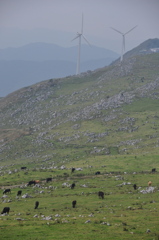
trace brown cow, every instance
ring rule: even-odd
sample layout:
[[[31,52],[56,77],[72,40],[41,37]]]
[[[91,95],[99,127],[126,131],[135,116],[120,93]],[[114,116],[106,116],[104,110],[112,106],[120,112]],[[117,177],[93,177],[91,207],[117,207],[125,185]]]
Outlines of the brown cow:
[[[150,180],[148,183],[149,188],[152,184],[152,182]]]
[[[35,180],[35,184],[39,184],[40,182],[40,180]]]

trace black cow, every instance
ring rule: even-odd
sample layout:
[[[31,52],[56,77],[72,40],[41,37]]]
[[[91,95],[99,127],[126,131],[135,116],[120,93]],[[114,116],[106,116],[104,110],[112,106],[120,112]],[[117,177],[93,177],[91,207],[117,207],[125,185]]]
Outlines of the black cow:
[[[46,178],[46,182],[49,183],[47,182],[52,181],[52,178]]]
[[[72,168],[71,170],[72,174],[75,170],[75,168]]]
[[[75,208],[77,202],[76,201],[75,199],[73,202],[72,200],[72,207]]]
[[[4,207],[2,212],[0,213],[2,214],[6,213],[9,214],[10,208],[11,207]]]
[[[35,208],[33,209],[37,209],[39,205],[39,202],[37,200],[35,203]]]
[[[75,183],[72,183],[71,185],[71,189],[74,189],[75,185]]]
[[[137,185],[135,183],[133,186],[134,190],[136,190],[137,189]]]
[[[30,186],[33,184],[35,185],[36,183],[36,181],[32,180],[33,181],[29,181],[27,185]]]
[[[98,171],[94,174],[97,175],[101,174],[100,173],[100,171]]]
[[[22,190],[20,190],[17,192],[17,196],[21,196],[22,192]]]
[[[3,192],[3,194],[10,193],[11,193],[11,189],[5,189]]]
[[[156,168],[154,168],[153,167],[152,172],[156,172]]]
[[[21,170],[24,170],[28,167],[21,167]]]
[[[100,191],[98,193],[99,198],[105,199],[104,198],[104,192]]]

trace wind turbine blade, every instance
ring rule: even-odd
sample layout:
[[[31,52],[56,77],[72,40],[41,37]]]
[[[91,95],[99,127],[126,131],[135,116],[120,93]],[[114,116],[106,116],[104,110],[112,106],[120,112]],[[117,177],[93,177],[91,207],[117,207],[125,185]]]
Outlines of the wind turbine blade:
[[[124,34],[125,35],[132,31],[133,29],[137,27],[137,25]]]
[[[116,29],[111,27],[113,30],[123,35],[123,33]]]
[[[87,40],[83,34],[82,35],[83,37],[86,42],[91,46],[91,45],[88,40]]]
[[[81,30],[81,34],[83,34],[83,12],[82,14],[82,25]]]
[[[79,35],[77,36],[70,41],[73,41],[79,37]]]
[[[77,36],[70,41],[72,41],[80,37],[82,34],[81,34],[77,32]]]

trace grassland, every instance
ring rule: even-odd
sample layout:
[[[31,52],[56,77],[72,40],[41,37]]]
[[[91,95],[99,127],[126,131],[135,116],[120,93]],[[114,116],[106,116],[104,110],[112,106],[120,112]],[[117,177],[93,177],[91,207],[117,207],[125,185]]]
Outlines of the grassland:
[[[119,156],[95,157],[86,161],[80,160],[77,162],[64,163],[66,169],[61,170],[60,165],[54,169],[49,169],[52,161],[47,161],[41,168],[42,162],[39,162],[39,167],[33,169],[31,165],[27,165],[27,170],[21,170],[19,164],[12,166],[3,166],[0,179],[1,191],[5,188],[11,188],[11,194],[6,198],[1,197],[1,209],[7,205],[11,208],[9,215],[0,216],[1,234],[2,239],[60,239],[136,239],[159,239],[158,221],[159,201],[159,189],[158,172],[152,174],[150,170],[154,167],[159,168],[158,155],[156,156]],[[139,191],[148,188],[147,184],[150,179],[155,192],[144,194]],[[24,186],[28,181],[34,179],[40,180],[40,187]],[[17,191],[22,187],[22,195],[28,193],[32,198],[16,197]],[[106,194],[104,199],[98,199],[98,191],[102,191]],[[72,163],[76,168],[81,167],[82,171],[71,172]],[[35,200],[40,202],[39,209],[34,209]],[[48,183],[44,180],[49,176],[53,177],[53,181]],[[72,208],[72,201],[77,200],[76,208]],[[132,188],[135,182],[138,187],[137,191]],[[73,190],[69,186],[74,182],[76,185]],[[99,175],[94,175],[97,170],[102,173]],[[147,228],[151,231],[147,234]],[[68,186],[63,186],[66,182]]]

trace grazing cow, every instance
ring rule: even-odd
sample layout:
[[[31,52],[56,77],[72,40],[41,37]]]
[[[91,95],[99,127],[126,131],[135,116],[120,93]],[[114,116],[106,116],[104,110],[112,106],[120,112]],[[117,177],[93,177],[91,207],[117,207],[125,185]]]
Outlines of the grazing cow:
[[[136,190],[137,189],[137,185],[135,183],[133,186],[134,190]]]
[[[21,170],[24,170],[28,167],[21,167]]]
[[[150,180],[148,183],[149,188],[152,184],[152,182]]]
[[[71,184],[71,189],[74,189],[75,185],[75,183]]]
[[[11,207],[4,207],[2,212],[0,213],[2,214],[6,213],[9,214],[10,208]]]
[[[72,168],[71,171],[72,174],[75,170],[75,168]]]
[[[153,167],[152,172],[156,172],[156,168],[154,168]]]
[[[39,205],[39,202],[37,200],[35,203],[35,208],[33,209],[37,209]]]
[[[98,171],[94,174],[97,175],[101,174],[100,173],[100,171]]]
[[[33,180],[31,181],[29,181],[27,185],[30,186],[33,184],[35,185],[37,183]]]
[[[3,194],[10,193],[11,193],[11,189],[5,189],[3,192]]]
[[[47,182],[52,181],[52,178],[46,178],[46,183],[49,183]]]
[[[76,201],[75,199],[73,202],[72,200],[72,207],[75,208],[77,202]]]
[[[40,180],[35,180],[35,184],[39,184],[40,182]]]
[[[100,191],[98,193],[99,198],[105,199],[104,198],[104,192]]]
[[[22,192],[22,190],[20,190],[17,192],[17,196],[21,196]]]

